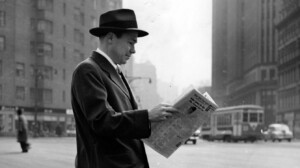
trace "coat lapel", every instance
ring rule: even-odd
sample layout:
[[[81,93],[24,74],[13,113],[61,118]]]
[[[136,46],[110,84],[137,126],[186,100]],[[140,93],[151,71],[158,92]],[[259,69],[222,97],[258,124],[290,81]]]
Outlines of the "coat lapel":
[[[125,85],[119,75],[115,69],[107,59],[103,56],[96,52],[93,52],[92,57],[91,57],[98,65],[101,69],[102,69],[107,73],[109,78],[125,93],[129,99],[131,98],[130,95],[130,88],[126,86]]]
[[[121,76],[124,82],[124,83],[128,89],[131,99],[130,98],[133,108],[136,109],[138,108],[138,106],[135,100],[135,96],[133,94],[127,81],[124,75],[123,74],[122,72],[121,75]]]

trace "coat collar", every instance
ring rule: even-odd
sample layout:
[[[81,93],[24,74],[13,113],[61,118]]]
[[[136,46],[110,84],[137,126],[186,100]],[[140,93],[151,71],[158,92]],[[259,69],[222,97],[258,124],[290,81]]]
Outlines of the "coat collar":
[[[108,77],[122,90],[130,99],[129,87],[127,90],[127,88],[120,77],[116,70],[113,66],[105,57],[100,54],[96,52],[93,52],[91,59],[95,61],[98,66],[107,73]]]

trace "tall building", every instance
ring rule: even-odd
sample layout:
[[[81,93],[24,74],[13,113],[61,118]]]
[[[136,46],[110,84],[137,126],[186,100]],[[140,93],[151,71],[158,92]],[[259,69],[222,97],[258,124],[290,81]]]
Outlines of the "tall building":
[[[300,0],[286,0],[284,1],[280,0],[278,4],[278,17],[276,18],[278,39],[277,47],[278,57],[278,73],[279,79],[278,98],[278,102],[276,119],[278,122],[282,122],[288,124],[290,128],[294,131],[294,136],[300,139],[300,72],[300,8]]]
[[[213,2],[212,27],[213,31],[212,38],[212,66],[212,89],[211,89],[213,97],[217,104],[221,107],[226,106],[226,93],[227,71],[227,27],[228,29],[227,22],[227,15],[228,11],[227,6],[227,0],[214,0]]]
[[[254,104],[263,106],[265,110],[265,123],[268,124],[275,121],[276,98],[277,80],[277,73],[275,47],[275,27],[274,23],[275,13],[275,0],[214,0],[213,7],[213,67],[213,80],[212,84],[213,96],[223,98],[221,104],[227,106],[245,104]]]
[[[54,130],[55,126],[60,125],[65,128],[67,124],[72,124],[72,118],[67,115],[71,110],[70,86],[73,70],[77,64],[91,54],[91,51],[95,49],[99,40],[88,33],[90,28],[98,26],[99,14],[111,9],[122,7],[122,0],[24,0],[0,0],[0,107],[0,134],[8,134],[14,131],[15,127],[14,120],[15,116],[14,109],[17,107],[24,109],[26,115],[29,121],[29,128],[31,133],[35,127],[40,131],[51,134]]]

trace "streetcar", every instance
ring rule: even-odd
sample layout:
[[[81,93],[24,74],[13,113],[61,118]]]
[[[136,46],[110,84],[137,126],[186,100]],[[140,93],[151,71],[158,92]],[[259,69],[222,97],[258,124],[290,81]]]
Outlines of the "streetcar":
[[[241,141],[248,142],[246,141],[254,142],[262,138],[261,130],[263,129],[264,123],[264,111],[263,107],[256,105],[237,105],[239,106],[234,106],[219,108],[211,114],[209,123],[203,125],[201,129],[201,135],[200,135],[203,139],[211,141],[216,140],[222,140],[225,142],[229,142],[233,141],[234,142]]]

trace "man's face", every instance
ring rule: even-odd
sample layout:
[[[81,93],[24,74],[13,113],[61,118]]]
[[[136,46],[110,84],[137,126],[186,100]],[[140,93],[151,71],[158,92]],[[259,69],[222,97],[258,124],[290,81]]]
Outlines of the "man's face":
[[[118,38],[115,34],[113,35],[111,43],[111,48],[110,52],[112,60],[117,64],[126,64],[127,60],[131,57],[131,55],[135,53],[135,48],[134,46],[137,42],[138,33],[136,32],[124,32],[121,37]]]

